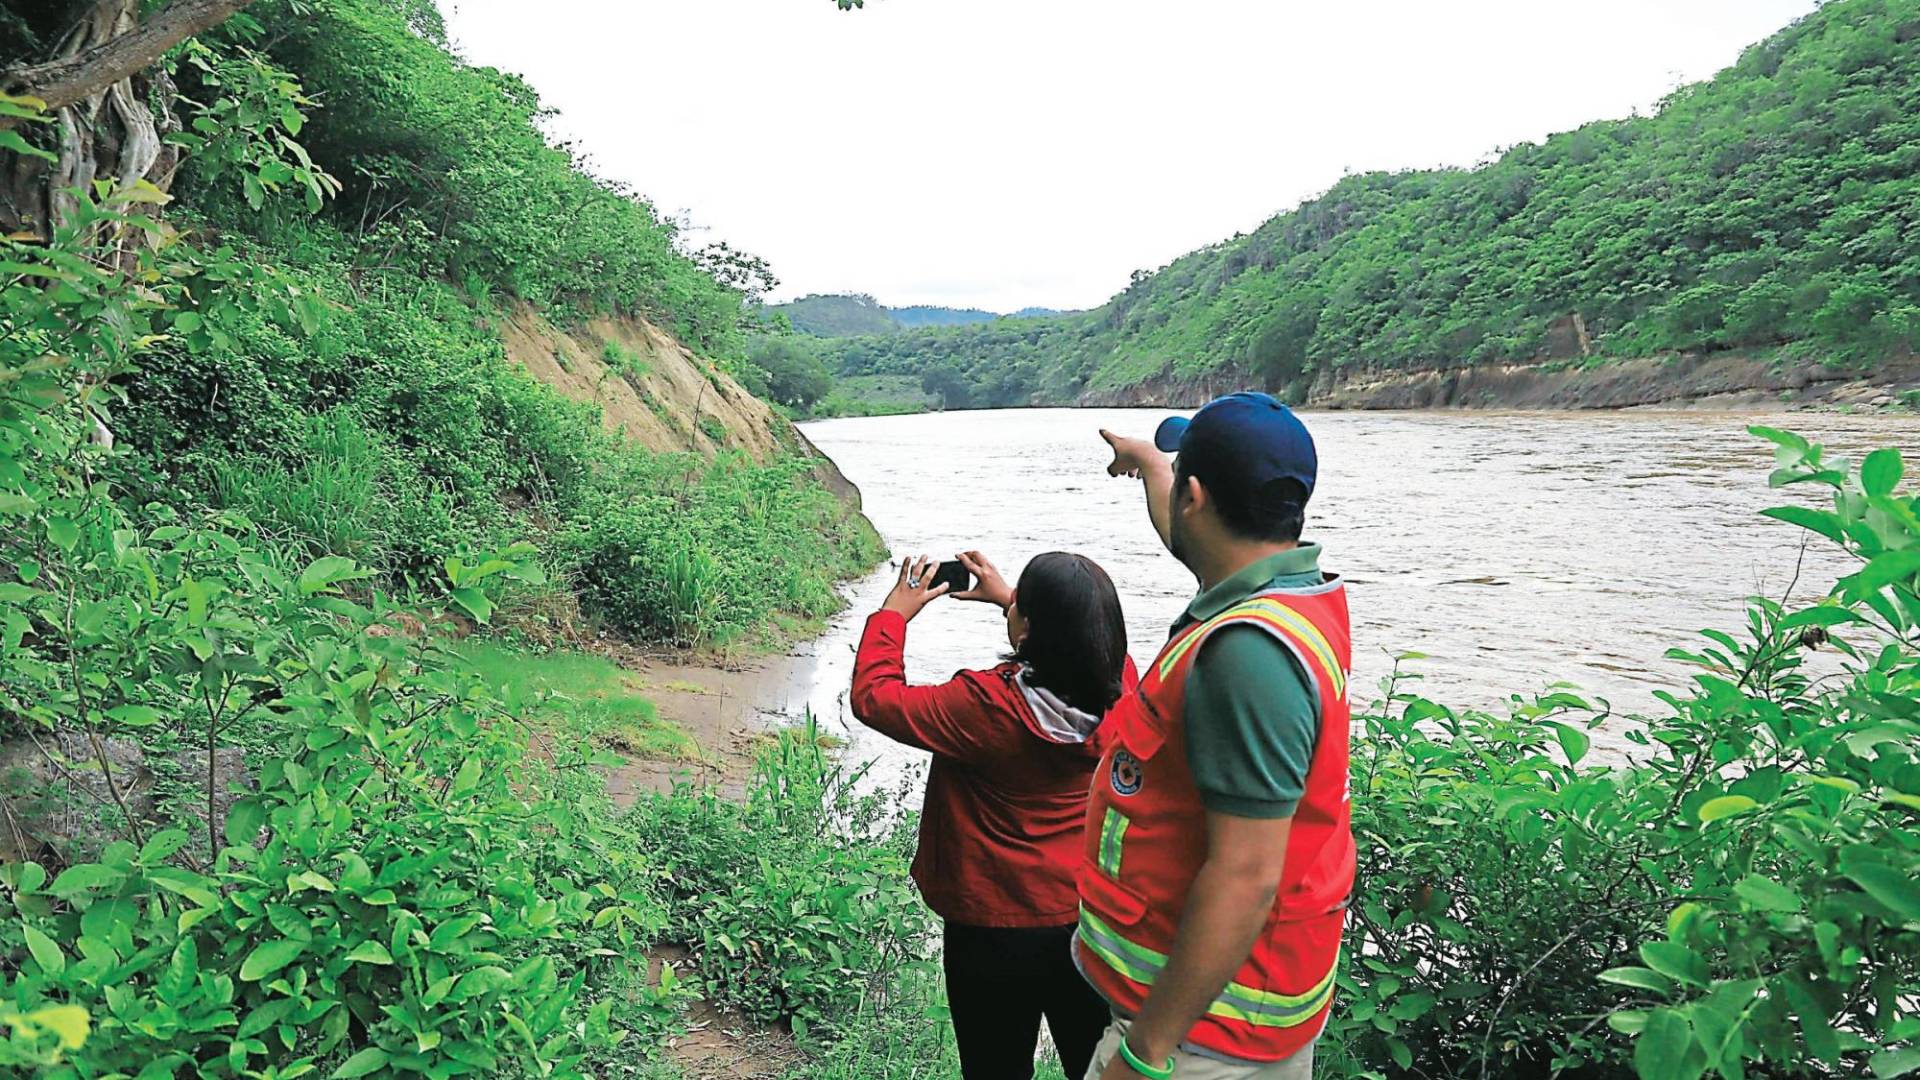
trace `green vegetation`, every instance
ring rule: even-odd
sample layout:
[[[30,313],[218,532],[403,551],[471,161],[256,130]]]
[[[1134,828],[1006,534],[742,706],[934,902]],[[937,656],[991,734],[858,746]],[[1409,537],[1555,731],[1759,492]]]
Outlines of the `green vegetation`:
[[[741,350],[739,297],[680,255],[650,209],[586,177],[537,137],[526,87],[447,56],[431,7],[348,0],[261,5],[173,54],[190,154],[174,202],[148,181],[70,192],[44,238],[0,238],[0,737],[36,743],[98,828],[0,865],[0,1070],[59,1079],[674,1075],[661,1050],[695,992],[759,1018],[788,1018],[807,1057],[794,1075],[869,1080],[956,1074],[930,949],[934,925],[904,873],[914,824],[897,792],[868,793],[811,728],[770,740],[743,803],[685,788],[616,811],[599,777],[618,749],[676,752],[672,732],[609,664],[444,637],[458,619],[553,636],[580,604],[617,629],[661,641],[717,641],[830,611],[833,580],[873,556],[872,537],[793,462],[645,454],[603,436],[590,409],[565,402],[505,364],[493,326],[510,303],[655,315],[723,362]],[[1453,710],[1389,681],[1384,707],[1362,715],[1352,774],[1362,871],[1325,1070],[1331,1076],[1896,1077],[1920,1070],[1920,506],[1891,448],[1847,469],[1793,434],[1756,429],[1777,446],[1774,482],[1829,490],[1832,510],[1790,505],[1767,513],[1844,549],[1858,565],[1815,602],[1755,600],[1746,627],[1679,653],[1699,674],[1650,718],[1607,717],[1566,692],[1519,703],[1505,717]],[[1882,5],[1842,0],[1782,40],[1778,71],[1836,52],[1872,61]],[[1860,273],[1906,280],[1871,258],[1881,216],[1862,223],[1803,340],[1832,344],[1846,327],[1815,317]],[[0,155],[29,167],[50,138],[35,102],[0,96]],[[1590,764],[1590,730],[1630,722],[1636,763]],[[692,971],[649,976],[648,956],[663,943],[691,949]],[[51,29],[13,13],[0,34],[37,42]],[[1786,267],[1827,233],[1796,233]],[[313,113],[309,94],[357,107]]]
[[[974,308],[958,308],[930,305],[915,305],[895,308],[882,305],[873,296],[862,294],[827,295],[813,294],[786,303],[768,306],[764,311],[776,321],[783,317],[793,329],[812,336],[830,338],[893,333],[897,331],[983,323],[1010,318],[1028,318],[1062,314],[1052,309],[1029,307],[1009,316]]]
[[[102,466],[182,515],[205,503],[245,513],[268,537],[377,568],[387,586],[430,582],[448,553],[533,539],[552,557],[552,585],[516,589],[509,602],[561,616],[575,591],[587,617],[627,636],[686,644],[773,634],[779,616],[818,617],[838,577],[877,557],[877,546],[796,463],[649,455],[600,430],[592,409],[567,401],[507,363],[497,326],[523,303],[565,318],[599,312],[643,314],[723,366],[746,374],[743,297],[676,250],[675,229],[632,193],[594,178],[538,132],[539,101],[518,79],[459,63],[440,43],[433,8],[364,0],[309,5],[267,0],[181,49],[172,61],[191,135],[167,220],[224,267],[185,284],[175,307],[157,314],[146,361],[125,373],[110,427],[131,453]],[[643,359],[612,341],[602,351],[610,367],[631,379],[647,373]],[[698,565],[712,572],[681,577],[676,602],[636,602],[684,567]],[[308,205],[273,197],[272,187],[298,188],[304,171]],[[690,437],[694,417],[663,416]],[[752,574],[777,577],[745,588]]]
[[[644,379],[651,371],[647,361],[631,349],[616,341],[606,341],[602,349],[602,359],[608,369],[630,379]]]
[[[833,378],[821,358],[819,346],[809,338],[791,334],[761,335],[753,341],[748,354],[750,370],[744,381],[750,390],[780,405],[804,414],[832,389]]]
[[[813,294],[782,304],[770,306],[767,311],[775,317],[782,316],[788,319],[794,329],[809,335],[824,337],[890,333],[898,328],[888,310],[870,295],[827,295]]]
[[[1259,228],[1145,272],[1096,313],[1034,322],[891,334],[831,342],[837,373],[912,375],[951,385],[948,407],[1064,402],[1160,377],[1189,378],[1228,368],[1297,399],[1361,370],[1449,367],[1593,352],[1619,358],[1698,350],[1778,351],[1837,363],[1870,364],[1912,349],[1920,337],[1920,256],[1912,235],[1920,149],[1920,4],[1913,0],[1836,0],[1756,46],[1712,80],[1676,90],[1653,116],[1597,122],[1536,144],[1524,144],[1475,169],[1355,175]]]
[[[646,687],[638,677],[606,658],[562,649],[538,653],[492,640],[471,639],[444,647],[460,658],[495,694],[521,714],[561,736],[590,741],[595,746],[627,756],[660,759],[698,759],[702,753],[699,746],[679,725],[660,717],[654,705],[640,694]]]
[[[919,379],[908,376],[850,376],[835,380],[831,391],[810,410],[809,418],[911,414],[923,412],[940,406],[939,398],[926,394]]]

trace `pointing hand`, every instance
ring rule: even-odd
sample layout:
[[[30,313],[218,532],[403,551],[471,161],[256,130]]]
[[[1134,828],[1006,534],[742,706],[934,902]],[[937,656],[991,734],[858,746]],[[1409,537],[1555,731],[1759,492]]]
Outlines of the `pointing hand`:
[[[1165,455],[1149,440],[1121,436],[1102,428],[1099,433],[1114,451],[1114,458],[1107,469],[1109,476],[1139,478],[1143,470],[1156,463],[1165,463]]]

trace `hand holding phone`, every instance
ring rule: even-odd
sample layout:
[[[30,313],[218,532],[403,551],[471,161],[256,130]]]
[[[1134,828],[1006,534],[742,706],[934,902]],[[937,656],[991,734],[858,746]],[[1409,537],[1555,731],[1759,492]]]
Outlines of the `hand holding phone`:
[[[902,558],[898,579],[882,606],[883,610],[895,612],[910,622],[928,603],[949,593],[949,588],[935,580],[935,562],[926,556]]]
[[[978,580],[969,588],[952,593],[955,599],[970,600],[994,604],[1004,610],[1014,604],[1014,591],[991,561],[978,551],[967,551],[958,556],[959,563]]]
[[[968,592],[973,586],[972,575],[964,564],[958,561],[945,561],[938,564],[933,573],[932,582],[933,586],[945,585],[951,595]]]

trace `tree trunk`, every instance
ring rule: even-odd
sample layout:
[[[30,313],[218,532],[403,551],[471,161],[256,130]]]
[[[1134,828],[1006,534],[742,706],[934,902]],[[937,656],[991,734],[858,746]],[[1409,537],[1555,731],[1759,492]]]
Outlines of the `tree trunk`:
[[[14,67],[0,73],[0,91],[42,99],[53,117],[55,164],[0,149],[0,233],[26,233],[44,239],[76,208],[71,189],[88,187],[99,179],[124,187],[144,178],[166,191],[178,162],[178,150],[164,140],[179,127],[172,110],[176,90],[165,72],[153,67],[165,53],[186,38],[209,29],[247,5],[252,0],[177,0],[143,23],[139,18],[141,0],[94,0],[56,44],[53,56],[44,63]],[[0,116],[0,131],[18,125]]]

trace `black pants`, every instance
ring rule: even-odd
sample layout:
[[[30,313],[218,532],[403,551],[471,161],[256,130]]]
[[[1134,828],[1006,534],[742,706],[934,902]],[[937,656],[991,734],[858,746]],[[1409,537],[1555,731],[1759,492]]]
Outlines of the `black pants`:
[[[967,1080],[1031,1080],[1041,1018],[1045,1017],[1067,1078],[1077,1080],[1084,1076],[1099,1038],[1112,1018],[1108,1006],[1077,972],[1069,951],[1073,926],[1037,928],[985,928],[946,922],[943,964],[963,1075]]]

